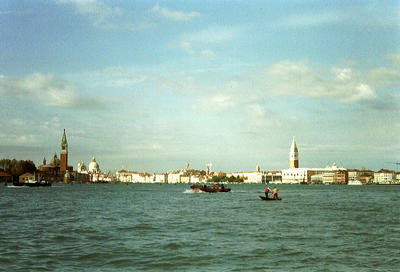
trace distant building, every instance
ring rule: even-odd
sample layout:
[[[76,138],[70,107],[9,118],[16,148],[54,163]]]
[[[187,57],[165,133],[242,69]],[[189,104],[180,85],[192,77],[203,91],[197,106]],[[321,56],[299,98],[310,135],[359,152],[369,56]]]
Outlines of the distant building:
[[[379,170],[379,171],[374,173],[374,183],[379,184],[391,184],[396,182],[396,178],[395,171],[391,170],[384,169]]]
[[[35,180],[35,173],[26,173],[19,176],[19,182],[22,183],[28,182],[30,180]]]
[[[7,173],[3,171],[0,171],[0,182],[9,183],[7,182],[12,182],[13,180],[13,179],[12,175]]]
[[[297,147],[294,136],[292,142],[290,149],[290,169],[282,169],[282,183],[287,184],[309,184],[313,183],[336,184],[343,184],[347,183],[347,172],[345,168],[339,167],[334,163],[330,166],[323,168],[298,168],[299,164],[299,155]]]
[[[60,160],[57,156],[57,153],[55,153],[49,164],[46,164],[46,158],[43,159],[43,164],[39,166],[37,172],[36,170],[35,176],[36,180],[40,181],[45,180],[49,182],[57,182],[64,181],[66,174],[69,176],[73,173],[73,167],[68,165],[68,145],[66,137],[65,128],[62,137],[61,143]]]
[[[83,162],[79,162],[77,168],[77,172],[81,174],[87,174],[88,172],[88,170],[86,166]]]
[[[96,174],[100,173],[100,169],[99,165],[96,161],[95,157],[92,157],[92,159],[90,163],[89,164],[88,173],[92,174]]]
[[[362,170],[354,169],[349,169],[347,170],[348,176],[348,182],[350,182],[350,183],[359,181],[360,182],[363,184],[370,184],[374,182],[374,171],[370,170],[366,170],[365,168],[360,169]]]
[[[162,174],[158,174],[154,173],[152,177],[153,184],[154,183],[168,183],[168,174],[164,173]]]
[[[61,143],[60,159],[60,170],[61,172],[65,172],[70,169],[68,169],[68,145],[66,137],[65,128],[64,130]]]
[[[256,169],[256,171],[240,172],[234,172],[227,176],[232,176],[236,178],[242,178],[245,184],[246,183],[266,183],[267,178],[267,174],[266,173],[261,171],[259,166],[257,164]]]
[[[292,143],[290,149],[290,168],[299,168],[299,155],[297,146],[295,141],[295,137],[293,135]]]
[[[267,171],[266,174],[266,178],[265,182],[268,183],[274,184],[278,184],[282,183],[282,172],[280,171]]]

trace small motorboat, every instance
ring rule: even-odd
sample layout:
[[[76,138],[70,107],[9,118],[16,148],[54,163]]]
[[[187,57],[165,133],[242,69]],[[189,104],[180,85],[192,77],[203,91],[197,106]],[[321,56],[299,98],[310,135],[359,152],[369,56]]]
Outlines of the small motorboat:
[[[282,200],[283,199],[278,197],[277,199],[272,198],[268,198],[264,196],[259,196],[261,200],[268,201]]]
[[[231,189],[224,186],[225,185],[221,185],[217,184],[212,186],[202,185],[195,185],[197,184],[193,185],[192,184],[191,189],[194,191],[201,191],[210,193],[221,192],[230,192],[231,190]]]
[[[21,182],[15,181],[13,182],[13,186],[19,186],[36,187],[44,187],[51,186],[51,182],[41,181],[30,180],[26,182]]]

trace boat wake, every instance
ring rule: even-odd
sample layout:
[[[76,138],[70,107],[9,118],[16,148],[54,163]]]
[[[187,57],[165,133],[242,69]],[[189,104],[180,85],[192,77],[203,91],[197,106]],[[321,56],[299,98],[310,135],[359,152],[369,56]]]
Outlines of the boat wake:
[[[205,193],[203,191],[199,190],[186,189],[183,193],[188,194],[192,194]]]
[[[17,189],[22,188],[25,186],[17,186],[11,185],[7,185],[4,187],[11,188],[19,188]]]

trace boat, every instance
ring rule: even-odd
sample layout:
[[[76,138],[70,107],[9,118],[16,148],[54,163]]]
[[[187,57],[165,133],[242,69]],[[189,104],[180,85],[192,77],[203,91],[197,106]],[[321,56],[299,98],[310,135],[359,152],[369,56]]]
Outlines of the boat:
[[[221,192],[230,192],[231,190],[231,189],[224,186],[225,185],[221,185],[217,184],[212,186],[202,185],[195,185],[197,184],[193,185],[192,184],[191,189],[194,191],[201,191],[210,193]]]
[[[51,183],[46,181],[45,181],[28,180],[25,182],[21,182],[15,181],[13,182],[13,186],[19,186],[36,187],[46,187],[51,186]]]
[[[363,185],[361,181],[357,180],[349,180],[348,183],[348,185]]]
[[[264,196],[259,196],[261,200],[268,201],[282,200],[283,199],[278,197],[277,199],[272,198],[268,198]]]

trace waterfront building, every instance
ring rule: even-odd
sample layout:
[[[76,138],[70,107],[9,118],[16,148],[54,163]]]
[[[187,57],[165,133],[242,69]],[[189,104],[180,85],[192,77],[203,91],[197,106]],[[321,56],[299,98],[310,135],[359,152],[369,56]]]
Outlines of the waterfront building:
[[[55,182],[64,181],[66,174],[71,175],[73,172],[73,167],[68,165],[68,146],[65,129],[64,129],[61,142],[60,160],[57,156],[57,153],[55,153],[49,164],[46,164],[46,158],[43,159],[43,164],[39,166],[37,172],[36,170],[35,176],[36,180],[40,181],[45,180],[49,182]]]
[[[339,167],[334,162],[331,167],[328,165],[324,168],[299,168],[299,155],[297,147],[294,136],[292,142],[290,149],[289,157],[290,157],[289,169],[282,169],[282,183],[287,184],[309,184],[313,183],[336,184],[343,184],[347,183],[347,172],[345,168]]]
[[[267,183],[267,173],[262,171],[256,170],[257,171],[239,172],[233,172],[226,177],[228,177],[232,176],[236,178],[240,178],[243,179],[244,183],[249,183],[253,184],[260,183]]]
[[[348,182],[354,182],[359,181],[363,184],[370,184],[374,182],[374,171],[370,170],[366,170],[364,167],[360,170],[356,169],[351,169],[347,170],[348,178]]]
[[[303,184],[308,182],[308,178],[309,170],[308,168],[291,168],[287,169],[283,169],[282,172],[282,183],[285,184]]]
[[[155,183],[168,183],[168,174],[165,173],[161,174],[157,174],[155,172],[151,178],[152,182]]]
[[[180,171],[173,171],[168,174],[168,183],[180,183],[181,181],[181,176],[184,174]]]
[[[400,184],[400,172],[396,172],[398,173],[395,173],[395,179],[394,183],[399,184]]]
[[[246,180],[245,178],[244,183],[266,183],[266,177],[265,173],[257,171],[253,172],[250,172],[246,173]]]
[[[99,165],[96,160],[95,157],[92,157],[92,159],[90,163],[89,164],[88,169],[88,173],[90,177],[90,182],[94,182],[95,183],[100,182],[100,179],[101,173]]]
[[[156,174],[152,175],[148,173],[141,173],[134,171],[122,170],[115,172],[116,179],[121,182],[128,183],[154,183],[158,180],[164,180],[165,176],[160,175],[156,175]]]
[[[232,172],[231,174],[227,175],[228,177],[232,176],[236,178],[242,178],[244,181],[244,183],[249,183],[253,184],[260,183],[266,183],[264,184],[271,183],[278,184],[282,183],[282,175],[281,171],[261,171],[259,166],[256,166],[256,171],[240,172]]]
[[[266,183],[277,184],[281,184],[282,182],[282,172],[280,171],[267,171],[266,174],[265,181]]]
[[[374,173],[374,183],[379,184],[390,184],[394,183],[395,179],[395,171],[392,170],[382,169],[377,172]]]
[[[115,174],[118,181],[126,183],[128,182],[132,182],[132,174],[136,172],[124,170],[119,170],[121,171],[117,171],[116,174]]]
[[[137,183],[152,183],[151,180],[151,175],[147,173],[132,173],[132,181],[130,182]]]
[[[77,172],[80,174],[87,174],[88,172],[88,170],[86,166],[83,162],[79,162],[77,168]]]
[[[56,152],[48,165],[46,162],[46,158],[43,159],[43,164],[39,166],[38,167],[38,175],[41,176],[41,180],[44,179],[50,182],[55,181],[59,181],[60,179],[61,174],[60,167],[60,161],[58,158]]]
[[[19,182],[22,183],[29,182],[31,180],[35,180],[35,173],[28,173],[30,172],[23,174],[19,176]]]
[[[191,176],[189,175],[184,175],[180,176],[180,181],[178,182],[183,183],[187,183],[187,184],[191,182]]]
[[[0,182],[9,183],[7,182],[12,182],[13,178],[12,175],[3,171],[0,171]]]
[[[190,176],[190,181],[188,182],[193,183],[198,183],[203,182],[203,180],[201,176]]]
[[[96,174],[100,173],[100,169],[99,165],[96,161],[95,157],[92,157],[92,159],[90,163],[89,164],[88,173],[92,174]]]
[[[347,172],[345,168],[341,167],[337,167],[335,163],[331,166],[328,165],[326,168],[291,168],[282,170],[282,183],[287,184],[321,184],[319,183],[328,184],[347,184]]]

